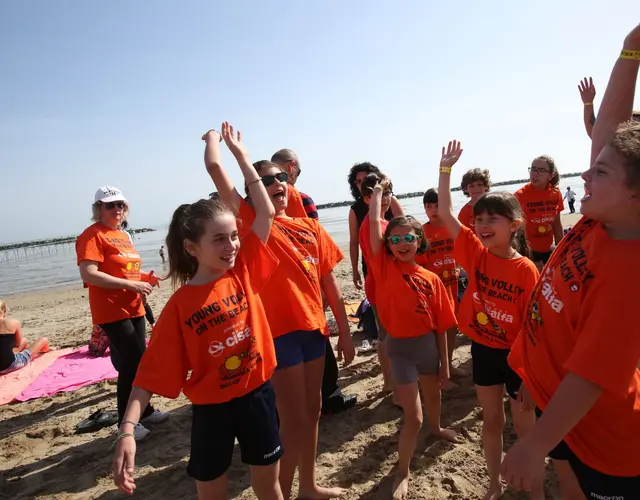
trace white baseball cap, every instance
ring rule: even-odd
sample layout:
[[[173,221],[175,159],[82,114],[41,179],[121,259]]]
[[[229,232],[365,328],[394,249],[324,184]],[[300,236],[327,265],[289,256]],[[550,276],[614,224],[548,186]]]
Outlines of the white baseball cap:
[[[95,194],[95,202],[109,203],[110,202],[119,201],[128,202],[121,192],[118,188],[111,186],[103,186],[98,189]]]

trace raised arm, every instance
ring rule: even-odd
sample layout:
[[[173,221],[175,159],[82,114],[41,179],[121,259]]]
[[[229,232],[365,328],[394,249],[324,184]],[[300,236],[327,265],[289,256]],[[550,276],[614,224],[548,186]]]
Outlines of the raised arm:
[[[390,205],[391,211],[394,217],[404,216],[404,210],[398,199],[394,196],[392,196],[390,201]]]
[[[267,242],[275,215],[275,209],[270,199],[258,173],[250,162],[249,155],[242,142],[241,132],[239,130],[235,135],[233,127],[228,122],[224,122],[222,126],[222,135],[226,145],[234,156],[243,174],[255,210],[256,216],[252,228],[253,232],[265,243]],[[226,177],[226,173],[220,168],[221,173]]]
[[[202,140],[205,141],[205,145],[204,160],[207,171],[215,185],[221,200],[228,206],[237,213],[242,197],[236,189],[232,181],[222,166],[219,143],[222,141],[222,134],[214,130],[209,130],[202,136]]]
[[[350,252],[350,258],[352,270],[353,282],[357,290],[362,290],[363,285],[361,276],[359,270],[359,228],[357,218],[354,210],[350,208],[349,215]]]
[[[454,140],[449,142],[447,148],[443,147],[439,170],[438,199],[438,215],[454,240],[456,240],[462,228],[462,224],[454,214],[453,210],[450,184],[451,170],[460,157],[463,151],[460,142]]]
[[[635,89],[640,61],[640,24],[627,35],[623,44],[623,51],[614,66],[601,104],[599,115],[593,130],[591,156],[592,165],[602,149],[610,139],[619,124],[630,119],[632,115]]]
[[[594,102],[596,90],[591,77],[589,79],[585,78],[581,81],[578,87],[583,104],[583,119],[585,128],[587,133],[590,138],[592,137],[593,128],[596,120]]]
[[[377,256],[383,246],[383,237],[381,225],[381,213],[382,194],[384,190],[384,185],[379,183],[374,188],[370,197],[369,208],[370,238],[370,242],[372,253]]]

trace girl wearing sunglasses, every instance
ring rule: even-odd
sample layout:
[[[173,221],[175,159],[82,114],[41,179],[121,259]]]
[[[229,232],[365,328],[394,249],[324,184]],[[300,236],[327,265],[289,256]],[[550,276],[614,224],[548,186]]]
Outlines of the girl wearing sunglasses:
[[[130,237],[123,229],[129,212],[128,203],[119,189],[107,185],[97,190],[92,208],[94,224],[88,227],[76,240],[77,260],[82,280],[89,289],[89,302],[94,326],[98,324],[109,338],[112,360],[118,372],[117,401],[119,423],[122,421],[138,366],[146,347],[145,311],[143,297],[151,293],[154,286],[159,286],[159,278],[152,273],[144,273],[141,269],[141,260]],[[142,413],[141,423],[136,425],[133,434],[137,440],[144,439],[150,432],[143,424],[157,424],[166,420],[170,414],[157,411],[149,403]]]
[[[422,390],[430,434],[456,443],[457,439],[455,431],[441,428],[441,387],[449,378],[447,347],[445,331],[456,326],[453,304],[441,280],[433,273],[415,264],[416,255],[426,252],[429,244],[425,238],[420,223],[411,216],[394,217],[382,232],[382,199],[390,197],[389,180],[385,179],[374,186],[370,197],[368,221],[363,222],[363,228],[369,222],[371,251],[367,253],[367,260],[375,280],[376,309],[387,332],[385,343],[395,394],[404,412],[404,419],[399,438],[399,459],[397,475],[393,487],[393,498],[405,498],[408,492],[411,460],[423,419],[419,390]]]
[[[554,160],[550,156],[544,155],[533,160],[529,168],[530,182],[526,184],[520,189],[515,194],[524,212],[526,233],[532,252],[532,258],[540,271],[549,259],[554,247],[554,239],[556,246],[564,236],[561,219],[561,213],[564,209],[563,196],[558,187],[560,176]]]
[[[299,468],[299,498],[332,498],[342,494],[341,488],[325,488],[316,485],[315,474],[318,428],[321,406],[321,387],[324,369],[326,318],[324,314],[322,295],[324,293],[339,326],[338,359],[344,354],[346,365],[351,362],[355,354],[343,301],[333,269],[343,256],[338,247],[318,221],[305,216],[291,217],[287,215],[288,201],[292,187],[287,184],[288,175],[276,164],[269,161],[259,161],[254,164],[276,213],[274,222],[267,246],[279,261],[280,265],[260,294],[274,341],[277,365],[272,379],[280,421],[280,432],[285,452],[280,463],[280,482],[284,498],[290,498],[295,470]],[[255,210],[243,199],[213,153],[213,146],[219,139],[217,133],[210,131],[202,137],[206,142],[205,163],[222,201],[234,210],[241,221],[241,231],[250,228],[255,218]],[[223,134],[234,134],[233,129],[226,123],[222,123]]]
[[[511,413],[517,433],[521,438],[535,424],[534,409],[524,404],[520,390],[523,381],[508,365],[507,358],[524,319],[528,300],[535,287],[539,274],[535,265],[529,258],[530,252],[525,234],[522,209],[514,195],[506,192],[489,192],[479,198],[473,208],[475,233],[453,215],[450,187],[451,170],[458,160],[463,151],[459,142],[451,141],[447,148],[443,147],[440,165],[438,216],[454,240],[453,258],[468,272],[469,282],[458,311],[459,330],[472,339],[473,378],[478,398],[483,409],[483,427],[482,434],[483,448],[490,480],[484,500],[497,500],[504,493],[500,477],[505,419],[503,396],[505,389],[510,398]],[[537,500],[545,499],[541,479],[531,489],[531,498]]]

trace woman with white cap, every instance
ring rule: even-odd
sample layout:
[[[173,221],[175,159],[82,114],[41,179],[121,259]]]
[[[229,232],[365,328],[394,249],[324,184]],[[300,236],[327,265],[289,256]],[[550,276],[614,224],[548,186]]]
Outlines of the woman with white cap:
[[[146,347],[145,311],[142,297],[151,293],[153,287],[159,285],[159,278],[152,273],[141,272],[141,259],[130,238],[122,229],[122,224],[126,221],[129,211],[128,202],[119,189],[106,185],[97,190],[92,208],[94,223],[79,236],[76,243],[77,260],[82,280],[89,289],[89,300],[93,323],[100,326],[109,338],[113,354],[117,354],[118,381],[117,386],[117,405],[120,425],[126,408],[138,366]],[[154,410],[150,404],[144,411],[140,424],[136,425],[134,435],[137,440],[143,439],[151,432],[141,424],[162,423],[170,414]]]

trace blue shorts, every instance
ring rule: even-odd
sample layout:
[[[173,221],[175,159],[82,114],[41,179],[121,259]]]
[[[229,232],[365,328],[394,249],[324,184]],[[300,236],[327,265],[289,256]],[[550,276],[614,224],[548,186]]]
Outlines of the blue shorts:
[[[277,361],[277,369],[289,368],[304,363],[313,361],[323,356],[326,350],[326,337],[318,330],[310,331],[298,330],[283,335],[274,339],[275,350]]]
[[[6,374],[15,371],[24,367],[29,364],[32,358],[31,353],[29,350],[26,349],[20,352],[14,354],[15,357],[13,363],[9,367],[4,370],[0,372],[0,375]]]

